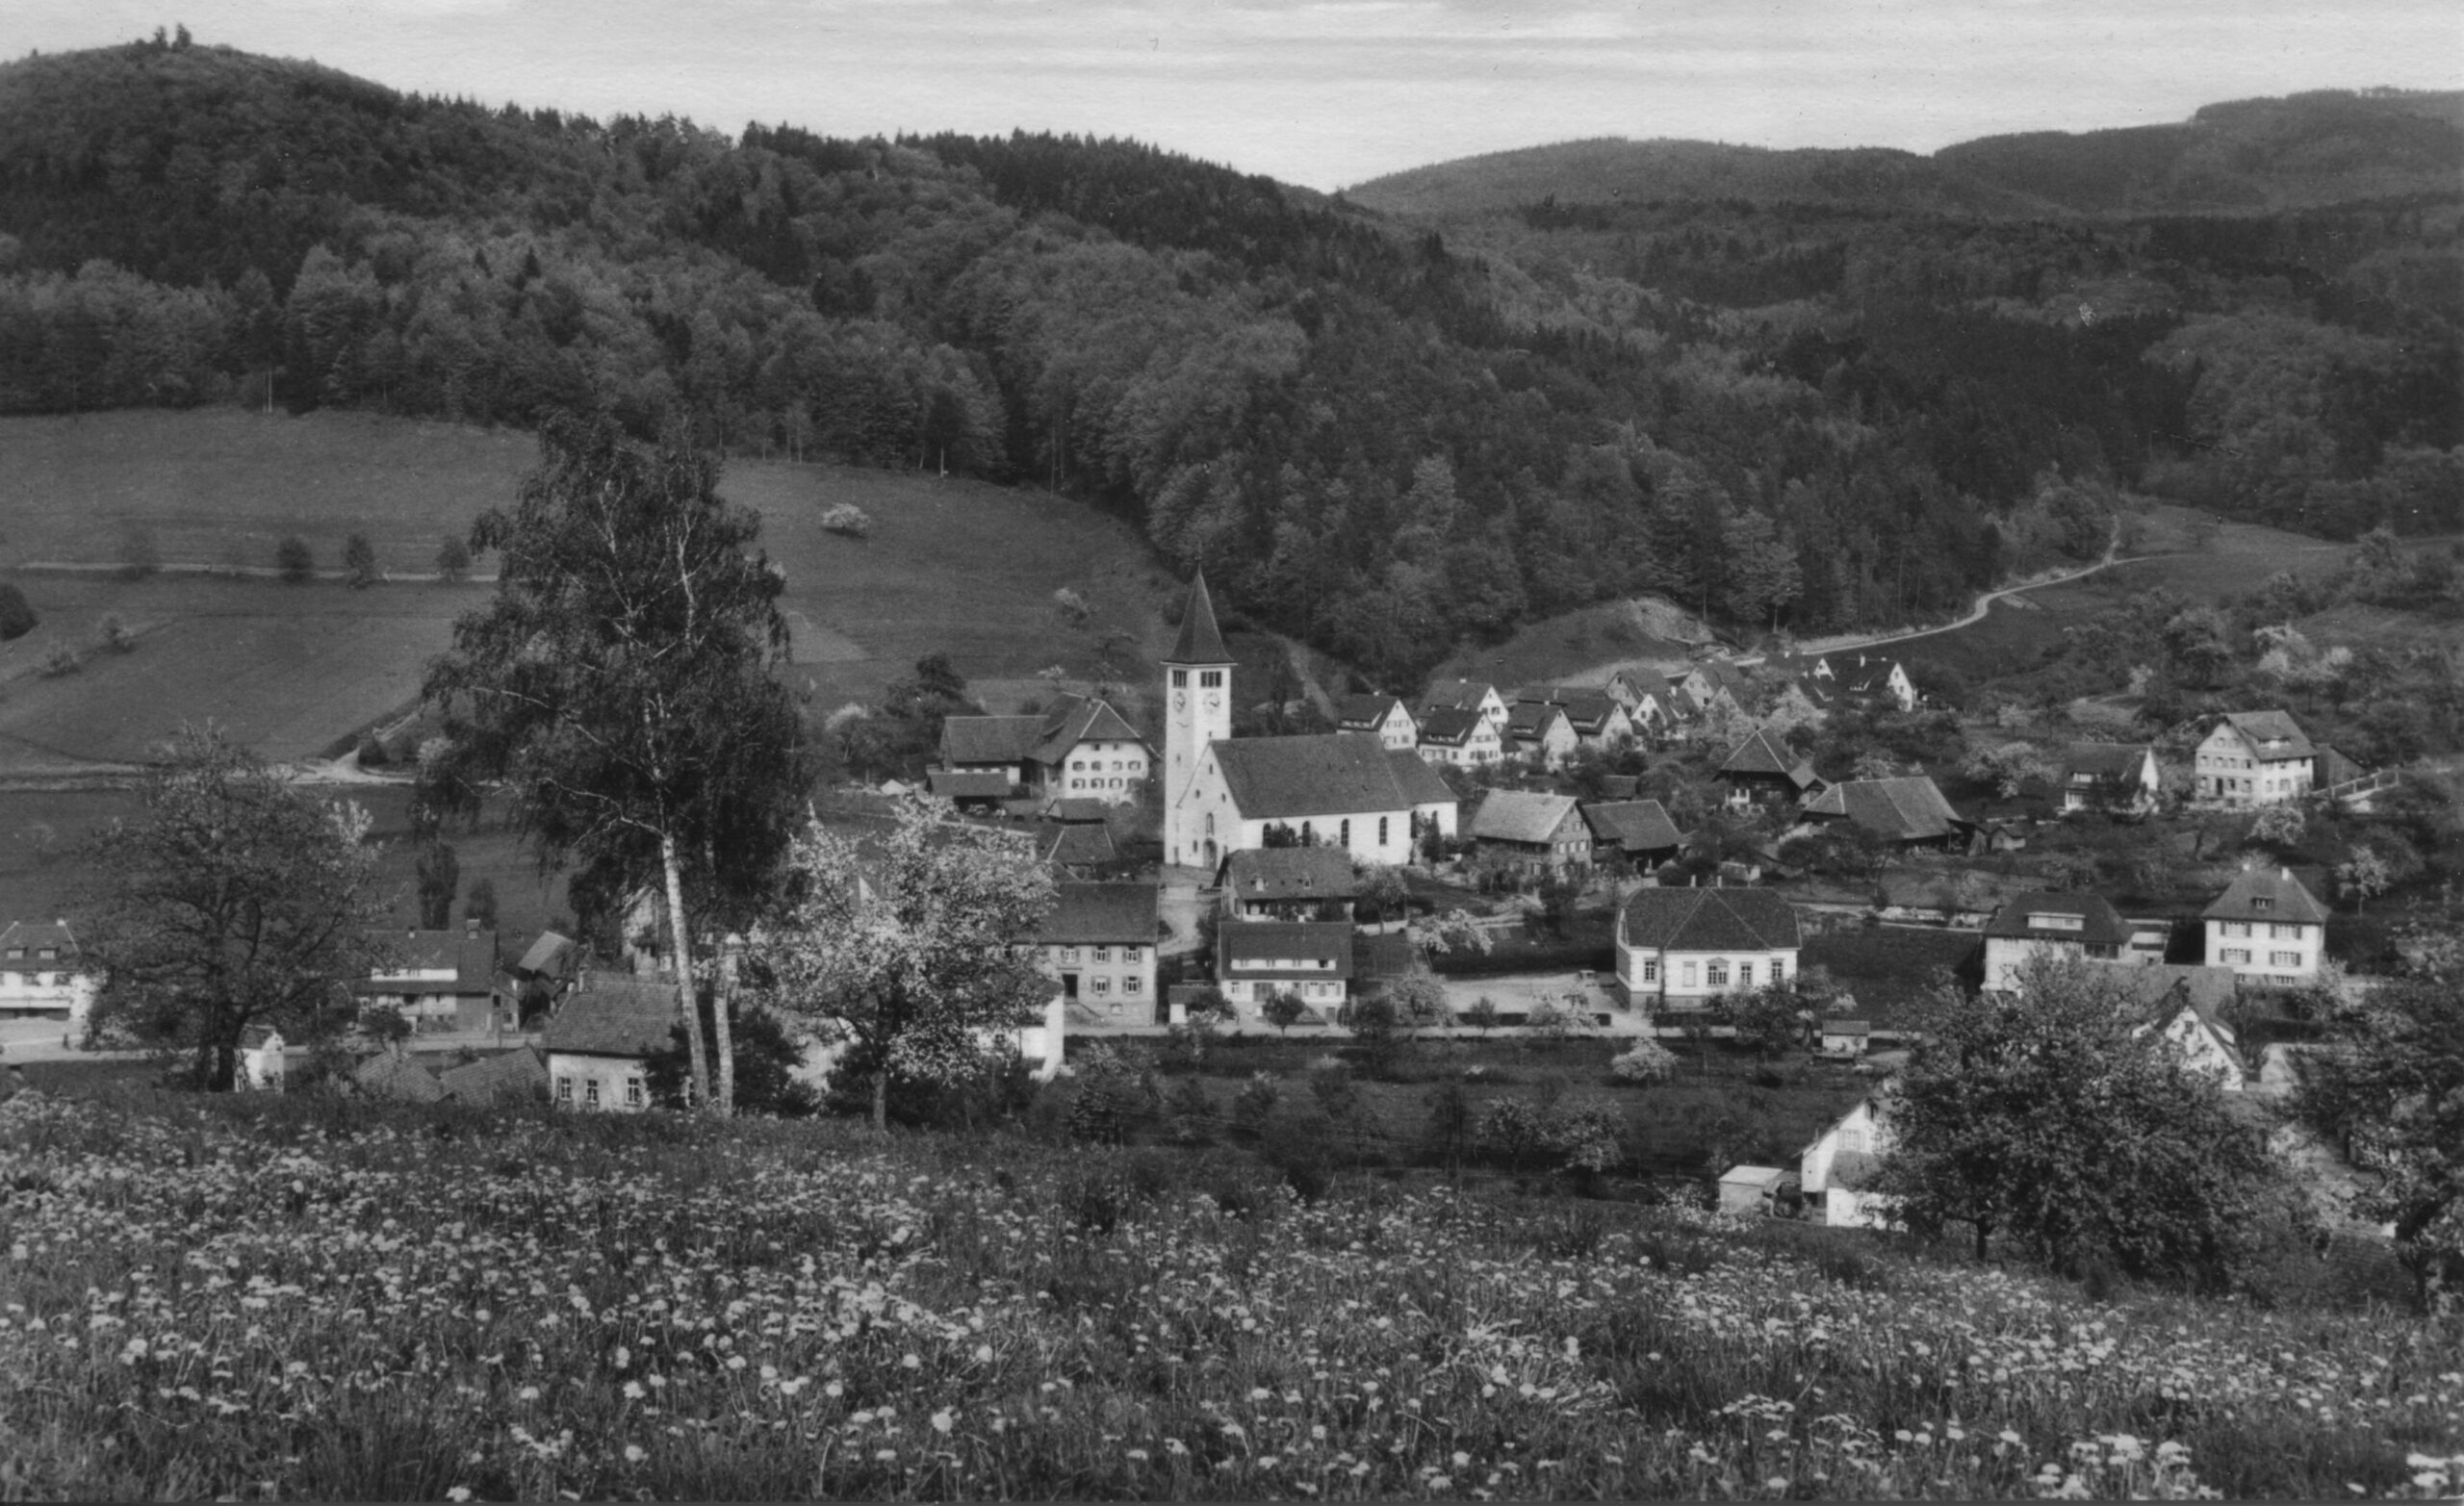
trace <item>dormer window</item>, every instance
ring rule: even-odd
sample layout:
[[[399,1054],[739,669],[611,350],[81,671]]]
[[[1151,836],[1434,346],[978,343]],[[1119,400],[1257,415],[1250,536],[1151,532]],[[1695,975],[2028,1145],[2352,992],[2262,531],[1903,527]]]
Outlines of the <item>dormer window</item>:
[[[2084,929],[2084,916],[2061,913],[2031,913],[2028,918],[2030,929],[2079,931]]]
[[[2268,911],[2272,909],[2273,902],[2272,898],[2266,897],[2253,897],[2251,901],[2251,906],[2254,911]]]

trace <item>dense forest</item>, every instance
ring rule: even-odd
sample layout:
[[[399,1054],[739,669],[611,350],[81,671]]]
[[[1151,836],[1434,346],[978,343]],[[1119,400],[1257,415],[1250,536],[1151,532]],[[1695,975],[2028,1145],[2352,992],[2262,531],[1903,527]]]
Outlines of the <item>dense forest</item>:
[[[1738,191],[1579,195],[1580,173],[1532,174],[1549,191],[1501,199],[1492,170],[1460,211],[1423,218],[1381,210],[1379,185],[1332,199],[1125,141],[1049,137],[831,140],[781,125],[727,137],[674,118],[591,118],[399,93],[317,66],[193,44],[185,36],[0,66],[0,413],[203,403],[359,408],[526,426],[551,408],[601,404],[645,431],[681,412],[733,451],[946,471],[1062,488],[1134,516],[1176,566],[1201,566],[1240,609],[1399,684],[1459,643],[1612,595],[1655,589],[1736,625],[1816,632],[1944,613],[2003,574],[2102,551],[2120,489],[2145,489],[2335,536],[2464,526],[2458,221],[2464,133],[2414,95],[2247,103],[2217,117],[2242,136],[2158,163],[2173,199],[2141,189],[2095,136],[1972,143],[1931,162],[1880,152],[1723,178],[1687,155],[1696,177]],[[2182,198],[2213,158],[2243,209]],[[2330,203],[2323,178],[2363,185],[2372,199]]]

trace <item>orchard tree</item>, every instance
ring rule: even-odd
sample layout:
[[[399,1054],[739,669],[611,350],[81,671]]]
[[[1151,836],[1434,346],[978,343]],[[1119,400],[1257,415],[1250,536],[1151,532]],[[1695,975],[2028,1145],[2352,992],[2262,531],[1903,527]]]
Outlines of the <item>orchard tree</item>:
[[[2392,881],[2391,864],[2370,846],[2362,845],[2352,849],[2349,858],[2335,867],[2335,877],[2342,892],[2354,900],[2356,914],[2364,909],[2369,899],[2386,892]]]
[[[1776,983],[1759,987],[1732,990],[1711,1000],[1711,1017],[1733,1030],[1736,1041],[1765,1059],[1804,1045],[1807,1030],[1805,1003],[1787,984]]]
[[[1947,990],[1935,1000],[1923,1041],[1886,1104],[1890,1139],[1881,1184],[1912,1230],[1936,1238],[1953,1223],[1970,1227],[1980,1259],[1996,1234],[2057,1269],[2108,1259],[2127,1273],[2212,1287],[2226,1283],[2246,1255],[2274,1187],[2275,1170],[2254,1131],[2234,1117],[2216,1085],[2185,1070],[2178,1050],[2147,1023],[2119,981],[2081,958],[2040,956],[2021,964],[2015,989],[1965,1000]]]
[[[526,834],[544,869],[573,862],[580,888],[612,898],[654,887],[662,900],[697,1101],[728,1113],[733,1101],[730,1009],[714,1010],[715,1053],[706,1047],[694,996],[696,926],[721,932],[747,928],[767,904],[809,781],[794,702],[773,676],[789,646],[778,600],[784,579],[757,549],[758,516],[717,496],[718,462],[672,433],[651,447],[629,443],[608,418],[555,414],[542,429],[543,463],[524,480],[513,511],[491,510],[475,523],[469,547],[500,560],[495,600],[457,621],[452,649],[430,669],[424,697],[447,713],[444,750],[432,760],[424,748],[422,790],[467,811],[481,780],[504,781],[513,823]]]
[[[1308,1008],[1298,994],[1289,989],[1276,989],[1271,992],[1261,1007],[1262,1018],[1287,1037],[1290,1027],[1307,1016]]]
[[[1012,833],[962,822],[919,796],[901,802],[892,832],[862,855],[849,837],[813,821],[795,841],[786,866],[791,902],[757,946],[769,1001],[819,1036],[852,1043],[852,1065],[871,1076],[873,1125],[886,1129],[888,1083],[893,1075],[942,1084],[967,1081],[1002,1050],[997,1038],[1035,1020],[1055,986],[1030,957],[1036,932],[1057,899],[1052,873]]]
[[[2399,1245],[2432,1308],[2464,1301],[2464,992],[2451,973],[2386,982],[2366,993],[2356,990],[2333,1017],[2334,1048],[2305,1055],[2296,1103],[2303,1117],[2342,1145],[2368,1181],[2354,1199],[2354,1212],[2373,1222],[2392,1222]]]
[[[81,902],[83,941],[103,983],[92,1016],[96,1034],[125,1034],[167,1054],[192,1056],[194,1083],[215,1092],[231,1089],[242,1037],[252,1025],[272,1025],[294,1039],[313,1038],[348,1007],[351,982],[368,978],[383,906],[372,895],[374,849],[366,843],[368,814],[355,804],[316,802],[286,783],[261,760],[212,729],[180,731],[143,789],[141,813],[100,831],[87,851],[94,874]]]

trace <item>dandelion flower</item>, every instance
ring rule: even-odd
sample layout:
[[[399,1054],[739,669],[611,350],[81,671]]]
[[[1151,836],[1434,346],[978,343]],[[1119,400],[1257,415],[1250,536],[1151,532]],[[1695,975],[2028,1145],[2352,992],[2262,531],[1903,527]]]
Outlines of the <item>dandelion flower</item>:
[[[951,1432],[954,1425],[954,1418],[951,1412],[945,1409],[934,1413],[931,1417],[930,1423],[935,1432],[945,1435]]]
[[[632,1464],[638,1464],[647,1457],[647,1451],[637,1444],[628,1443],[624,1449],[624,1456],[627,1462]]]

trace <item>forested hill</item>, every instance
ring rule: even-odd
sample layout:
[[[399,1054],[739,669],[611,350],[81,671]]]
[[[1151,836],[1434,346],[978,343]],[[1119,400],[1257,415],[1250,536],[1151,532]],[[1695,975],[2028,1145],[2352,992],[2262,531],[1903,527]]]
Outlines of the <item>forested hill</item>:
[[[828,140],[786,126],[725,136],[672,118],[592,119],[403,94],[314,66],[186,43],[185,38],[0,65],[0,412],[227,402],[331,405],[526,425],[552,406],[603,403],[642,429],[682,410],[733,450],[960,472],[1060,487],[1131,514],[1177,567],[1201,565],[1235,606],[1403,686],[1459,641],[1616,594],[1657,589],[1737,624],[1816,632],[1949,611],[2000,574],[2102,549],[2117,487],[2158,483],[2246,511],[2297,506],[2311,527],[2455,526],[2456,195],[2425,194],[2347,217],[2056,224],[1947,195],[1916,211],[1846,180],[1831,205],[1764,215],[1750,203],[1534,204],[1443,237],[1424,225],[1123,141],[1050,137]],[[1866,176],[1886,183],[1905,166],[1878,152]]]

